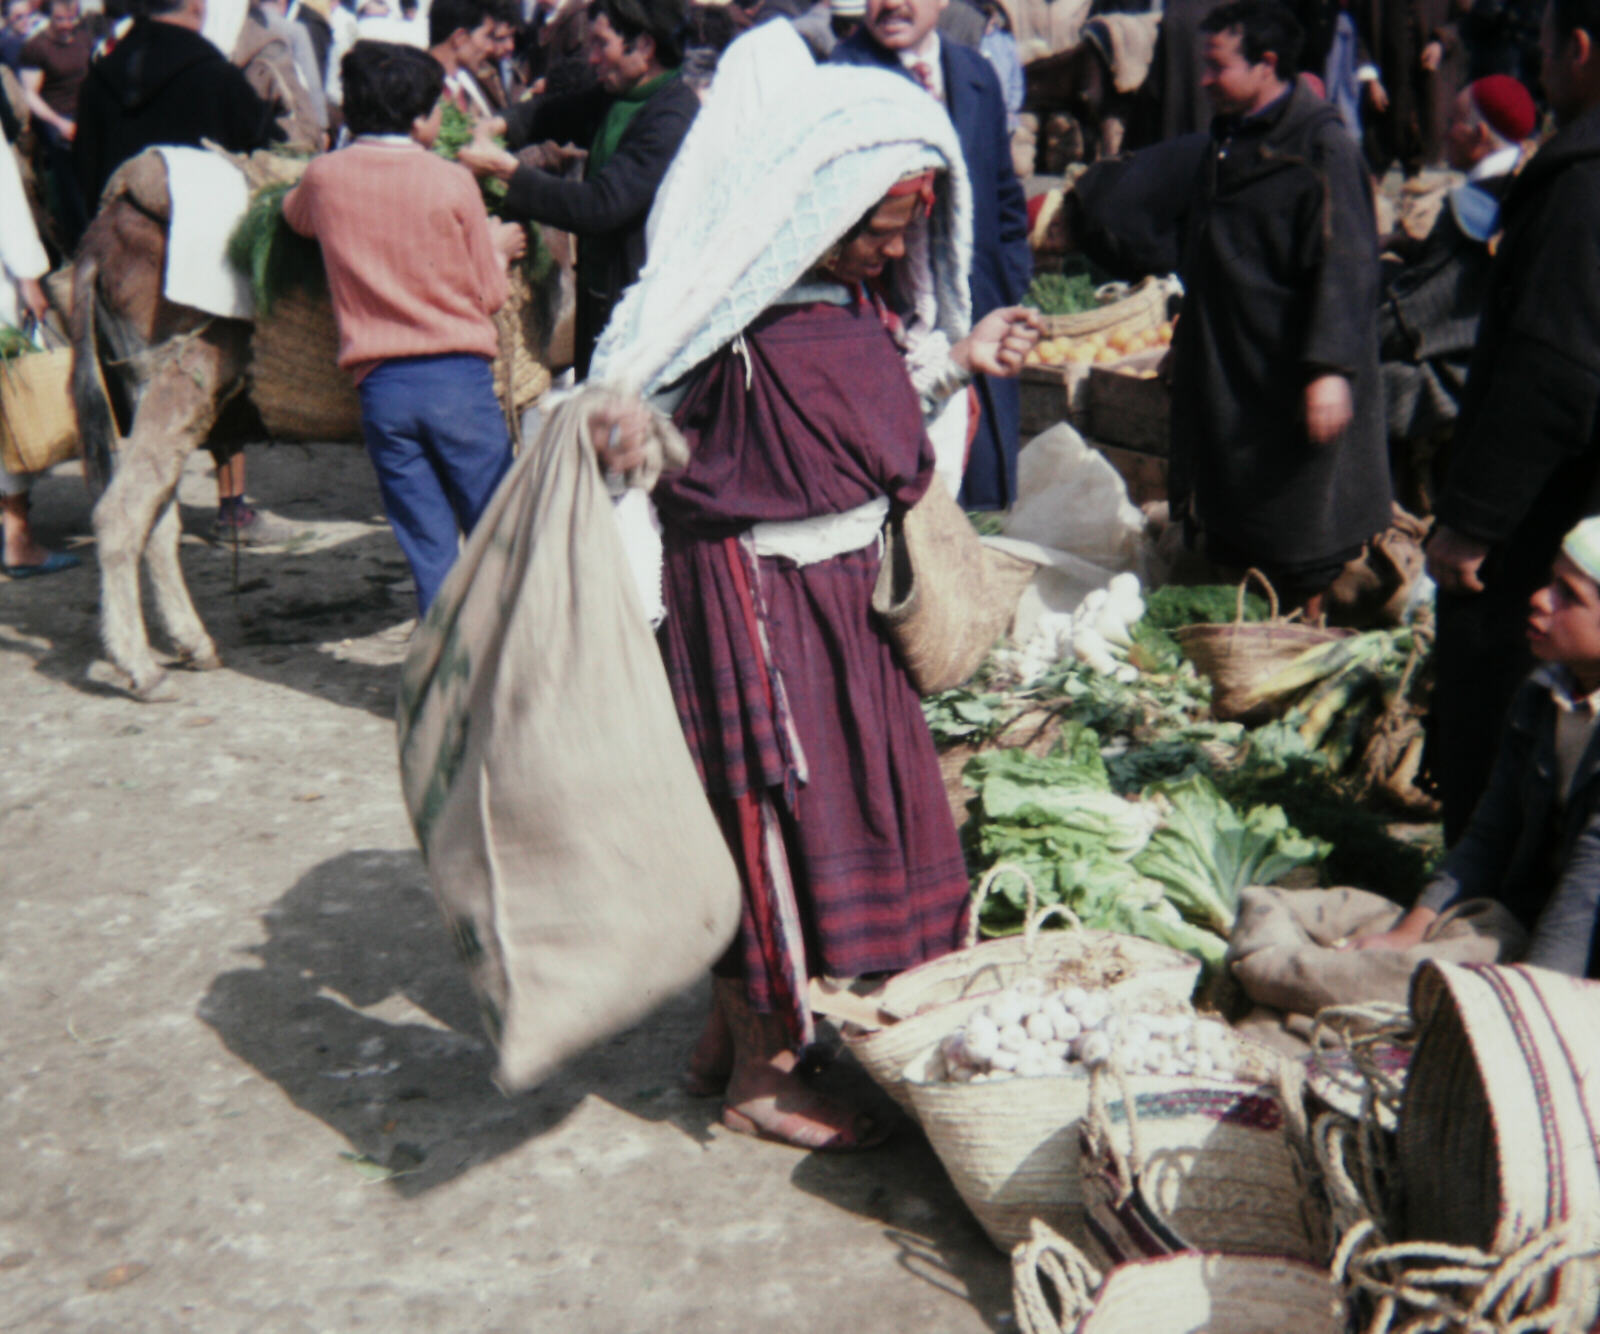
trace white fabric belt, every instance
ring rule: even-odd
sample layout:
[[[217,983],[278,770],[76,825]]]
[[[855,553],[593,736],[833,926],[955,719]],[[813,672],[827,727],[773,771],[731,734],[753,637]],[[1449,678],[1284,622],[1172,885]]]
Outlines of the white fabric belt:
[[[889,497],[881,496],[848,511],[793,521],[759,523],[752,526],[750,536],[757,556],[786,558],[799,565],[807,565],[861,549],[877,541],[889,513]]]

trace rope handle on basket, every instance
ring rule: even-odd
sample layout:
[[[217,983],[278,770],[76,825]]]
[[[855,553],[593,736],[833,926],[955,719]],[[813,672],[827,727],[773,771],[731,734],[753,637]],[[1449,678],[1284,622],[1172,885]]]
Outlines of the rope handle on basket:
[[[1571,1261],[1600,1256],[1600,1236],[1579,1219],[1569,1219],[1537,1234],[1508,1256],[1493,1255],[1472,1247],[1426,1242],[1387,1243],[1371,1219],[1355,1224],[1340,1241],[1331,1266],[1332,1277],[1348,1289],[1359,1289],[1374,1299],[1374,1312],[1364,1334],[1388,1334],[1400,1320],[1404,1331],[1460,1330],[1465,1334],[1521,1334],[1566,1327],[1555,1323],[1563,1314],[1555,1300],[1543,1296],[1549,1282]],[[1530,1299],[1541,1303],[1531,1310],[1524,1309]]]
[[[1109,1156],[1119,1183],[1119,1205],[1131,1195],[1145,1162],[1141,1142],[1136,1100],[1125,1071],[1108,1061],[1091,1069],[1089,1106],[1083,1121],[1093,1151]],[[1110,1079],[1116,1080],[1128,1131],[1128,1151],[1124,1154],[1112,1132],[1106,1088]]]
[[[1039,935],[1045,923],[1053,917],[1060,917],[1071,930],[1083,931],[1083,924],[1077,914],[1063,904],[1052,904],[1045,907],[1029,917],[1026,922],[1024,932],[1024,947],[1026,956],[1030,961],[1037,947]]]
[[[1404,1092],[1404,1082],[1383,1069],[1374,1054],[1381,1046],[1404,1047],[1415,1045],[1415,1025],[1408,1005],[1373,1001],[1372,1003],[1325,1007],[1316,1014],[1310,1040],[1312,1065],[1318,1064],[1321,1051],[1336,1047],[1348,1056],[1363,1081],[1362,1120],[1376,1115],[1380,1108],[1397,1117]]]
[[[1071,1242],[1036,1218],[1030,1221],[1030,1239],[1018,1243],[1012,1253],[1014,1311],[1021,1334],[1068,1334],[1093,1310],[1094,1296],[1102,1281],[1102,1275]],[[1048,1279],[1056,1292],[1061,1308],[1059,1320],[1052,1310],[1040,1276]]]
[[[1126,1199],[1145,1163],[1136,1100],[1125,1070],[1109,1061],[1090,1070],[1090,1098],[1085,1123],[1092,1145],[1109,1154],[1122,1185],[1122,1199]],[[1299,1064],[1274,1054],[1273,1075],[1260,1083],[1270,1083],[1281,1107],[1287,1141],[1308,1175],[1318,1168],[1304,1107],[1304,1076]],[[1112,1133],[1106,1094],[1106,1081],[1116,1079],[1128,1130],[1128,1153],[1122,1154]]]
[[[1244,623],[1245,599],[1248,587],[1252,580],[1258,582],[1264,591],[1269,602],[1269,620],[1276,623],[1280,618],[1280,610],[1278,598],[1274,587],[1264,573],[1254,566],[1247,570],[1238,587],[1236,601],[1235,627]]]
[[[1043,911],[1039,910],[1037,889],[1032,877],[1020,864],[1001,861],[983,874],[969,900],[967,925],[963,946],[970,949],[978,942],[980,909],[1002,875],[1009,874],[1022,880],[1025,893],[1024,933],[1027,940],[1027,953],[1031,957],[1037,936],[1038,925],[1052,915],[1062,916],[1073,929],[1082,930],[1081,920],[1063,905],[1047,905]]]

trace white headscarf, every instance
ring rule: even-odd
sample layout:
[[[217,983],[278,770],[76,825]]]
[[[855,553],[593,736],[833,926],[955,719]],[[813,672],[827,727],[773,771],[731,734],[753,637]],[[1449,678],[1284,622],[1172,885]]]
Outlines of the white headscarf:
[[[958,138],[943,108],[912,82],[890,72],[843,66],[817,66],[791,24],[771,21],[738,39],[725,53],[708,97],[660,189],[647,225],[647,266],[616,308],[595,352],[589,378],[647,394],[672,383],[726,344],[791,287],[903,177],[932,168],[941,172],[926,247],[912,246],[928,266],[917,304],[928,325],[954,341],[966,334],[970,320],[971,192]]]

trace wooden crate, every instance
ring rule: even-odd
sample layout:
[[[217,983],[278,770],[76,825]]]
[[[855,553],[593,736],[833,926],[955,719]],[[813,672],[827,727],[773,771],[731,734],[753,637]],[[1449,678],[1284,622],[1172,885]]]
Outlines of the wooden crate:
[[[1103,444],[1089,439],[1087,443],[1111,463],[1125,482],[1130,500],[1137,506],[1168,499],[1168,460],[1165,456]]]
[[[1020,431],[1022,439],[1026,441],[1062,422],[1068,422],[1081,430],[1088,424],[1088,385],[1090,365],[1025,366],[1020,372],[1019,383],[1021,404]]]
[[[1139,372],[1154,371],[1166,354],[1165,348],[1153,348],[1110,364],[1091,367],[1087,395],[1089,432],[1098,442],[1164,456],[1168,451],[1171,415],[1171,390],[1158,377],[1143,378]]]

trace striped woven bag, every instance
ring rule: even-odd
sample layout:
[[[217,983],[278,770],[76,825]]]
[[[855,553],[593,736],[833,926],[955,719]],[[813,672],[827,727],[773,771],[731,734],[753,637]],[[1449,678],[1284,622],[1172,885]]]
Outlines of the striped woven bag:
[[[1531,967],[1431,963],[1423,964],[1413,981],[1412,1010],[1419,1031],[1397,1129],[1396,1160],[1400,1190],[1395,1215],[1400,1240],[1449,1243],[1507,1257],[1553,1229],[1600,1237],[1600,985]],[[1564,1267],[1557,1282],[1573,1328],[1587,1327],[1600,1307],[1595,1260],[1585,1259]]]

